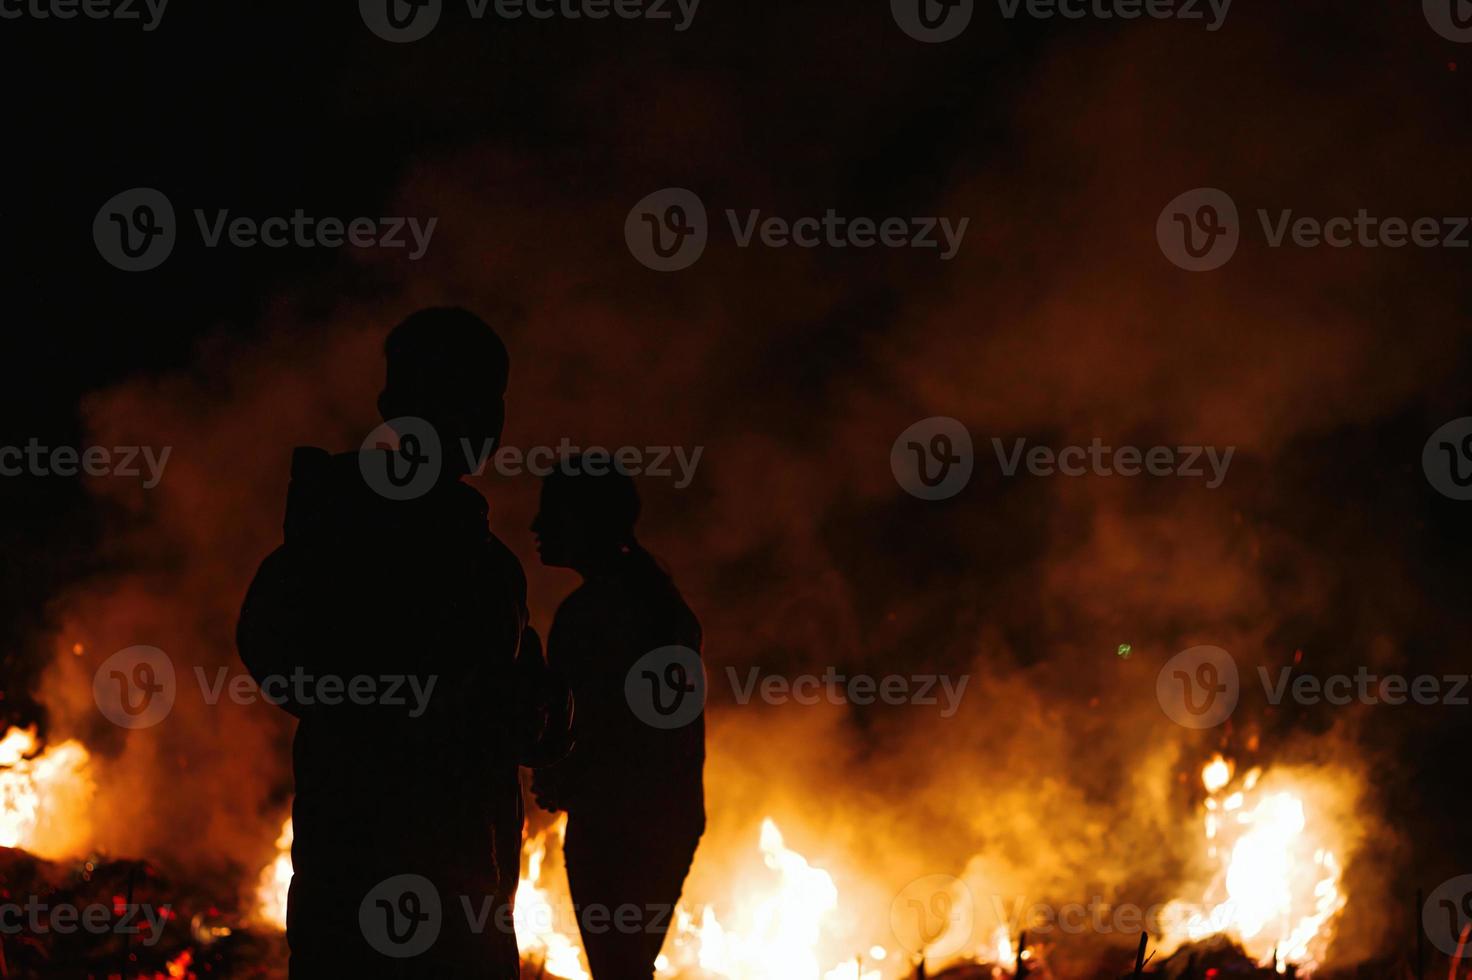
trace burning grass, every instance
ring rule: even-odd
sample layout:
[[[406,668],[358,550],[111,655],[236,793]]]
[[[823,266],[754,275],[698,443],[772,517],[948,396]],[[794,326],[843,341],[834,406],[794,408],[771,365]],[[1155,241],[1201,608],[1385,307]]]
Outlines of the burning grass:
[[[725,876],[694,879],[676,912],[656,973],[671,980],[894,980],[910,976],[1060,978],[1129,975],[1129,934],[1080,955],[1067,934],[1033,932],[1015,920],[981,926],[987,903],[971,873],[953,894],[931,891],[927,909],[946,923],[908,942],[897,927],[871,927],[890,918],[903,890],[867,862],[871,856],[840,849],[815,862],[792,845],[784,826],[810,841],[826,837],[791,814],[759,818],[728,854],[718,841],[708,839],[695,863],[714,860]],[[19,934],[4,938],[0,977],[117,975],[125,977],[278,976],[283,972],[286,897],[291,878],[291,821],[282,824],[270,860],[242,880],[168,880],[150,864],[87,853],[94,760],[78,741],[41,746],[34,729],[11,728],[0,740],[0,875],[8,902],[35,895],[43,904],[106,905],[115,921],[137,906],[162,909],[157,940],[146,945],[124,934]],[[1345,799],[1354,780],[1333,770],[1251,767],[1240,773],[1231,759],[1217,755],[1199,768],[1196,813],[1181,820],[1182,846],[1196,854],[1192,878],[1166,907],[1149,939],[1154,958],[1142,976],[1264,975],[1335,976],[1335,931],[1349,899],[1342,864],[1353,852]],[[558,817],[527,834],[514,916],[528,976],[590,980],[560,858],[566,817]]]

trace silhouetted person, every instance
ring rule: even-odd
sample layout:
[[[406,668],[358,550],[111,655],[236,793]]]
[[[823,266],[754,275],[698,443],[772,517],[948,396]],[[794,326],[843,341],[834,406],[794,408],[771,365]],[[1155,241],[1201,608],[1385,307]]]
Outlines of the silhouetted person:
[[[584,582],[558,609],[548,639],[548,663],[570,684],[576,709],[573,750],[563,762],[535,773],[533,790],[544,807],[568,811],[565,856],[571,894],[578,913],[584,947],[595,980],[640,980],[650,977],[705,822],[703,787],[704,737],[703,715],[678,728],[660,729],[642,721],[624,692],[626,677],[641,657],[665,646],[680,645],[698,653],[702,642],[701,627],[668,575],[636,540],[634,530],[641,506],[632,481],[601,463],[598,476],[585,471],[586,457],[545,480],[534,529],[543,563],[577,570]],[[638,908],[632,929],[619,927],[619,908],[628,904]]]
[[[330,456],[321,449],[298,449],[293,457],[283,545],[265,559],[246,596],[237,633],[240,654],[267,697],[285,689],[285,708],[299,718],[293,751],[296,787],[288,928],[292,980],[347,977],[515,978],[520,968],[508,911],[518,877],[522,814],[517,761],[531,761],[559,739],[557,712],[542,711],[550,687],[536,635],[527,628],[525,577],[519,562],[488,529],[486,500],[460,478],[470,471],[463,439],[476,451],[501,435],[509,362],[503,343],[488,325],[462,309],[430,309],[411,315],[386,340],[387,383],[377,403],[385,421],[414,416],[432,426],[431,433],[400,421],[401,447]],[[370,894],[382,881],[413,874],[431,881],[440,910],[437,923],[424,918],[433,907],[421,893]],[[439,927],[430,948],[400,959],[381,950],[411,949],[420,931]],[[488,902],[496,907],[477,927],[467,917],[462,895],[476,917]]]

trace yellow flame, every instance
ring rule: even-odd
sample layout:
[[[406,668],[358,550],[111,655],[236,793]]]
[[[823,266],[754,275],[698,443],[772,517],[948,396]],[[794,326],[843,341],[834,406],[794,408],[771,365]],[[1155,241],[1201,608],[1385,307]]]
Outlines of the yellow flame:
[[[739,929],[724,928],[710,907],[703,909],[700,925],[694,928],[700,968],[719,977],[743,980],[782,976],[800,980],[855,980],[860,969],[855,961],[842,962],[825,973],[820,968],[817,949],[824,920],[837,907],[838,893],[829,873],[811,866],[804,856],[788,848],[776,823],[769,817],[762,821],[758,844],[766,867],[777,874],[766,889],[739,898],[743,907],[738,909]]]
[[[1215,793],[1226,785],[1230,780],[1232,773],[1232,765],[1218,753],[1202,770],[1202,781],[1208,792]]]
[[[513,919],[518,946],[523,956],[530,954],[541,960],[546,974],[567,980],[591,980],[579,943],[571,937],[576,931],[576,921],[570,914],[558,916],[558,909],[570,910],[570,902],[557,900],[551,883],[543,880],[549,840],[554,839],[560,849],[565,834],[566,818],[565,812],[548,828],[523,842],[523,857],[527,869],[520,876],[514,904]]]
[[[1346,902],[1340,888],[1341,868],[1326,839],[1333,828],[1311,828],[1303,793],[1288,778],[1270,779],[1274,789],[1259,789],[1260,769],[1249,772],[1241,788],[1220,799],[1218,795],[1230,782],[1230,766],[1218,757],[1204,768],[1201,780],[1212,796],[1206,802],[1205,838],[1212,842],[1206,851],[1219,867],[1202,905],[1173,902],[1165,908],[1166,940],[1171,947],[1223,933],[1237,940],[1260,964],[1284,973],[1290,963],[1296,965],[1305,977],[1321,964],[1332,936],[1332,923]]]
[[[58,859],[75,855],[84,849],[91,832],[87,817],[95,788],[89,773],[90,756],[80,742],[69,740],[39,752],[35,728],[11,728],[0,739],[0,846],[22,848],[44,858]]]
[[[264,923],[282,930],[286,929],[286,917],[289,887],[294,873],[291,856],[291,847],[294,837],[292,820],[288,816],[275,843],[277,855],[260,873],[257,891],[257,915]]]
[[[758,849],[767,872],[731,898],[730,922],[722,923],[712,905],[701,905],[697,913],[683,905],[676,908],[665,949],[654,964],[660,978],[697,975],[734,980],[882,980],[882,973],[873,965],[889,955],[882,945],[869,948],[867,962],[858,954],[839,962],[822,962],[819,950],[822,931],[838,906],[838,893],[831,875],[788,846],[774,820],[766,817],[759,828]],[[544,962],[546,975],[573,980],[590,980],[564,883],[547,873],[549,850],[561,847],[566,817],[562,816],[550,828],[528,838],[524,845],[525,868],[518,886],[514,916],[518,942],[524,956]]]

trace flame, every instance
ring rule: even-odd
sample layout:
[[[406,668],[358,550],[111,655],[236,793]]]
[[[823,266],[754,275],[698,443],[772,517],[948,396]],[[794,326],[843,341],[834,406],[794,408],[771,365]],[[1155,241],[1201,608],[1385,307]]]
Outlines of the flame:
[[[836,913],[839,895],[831,875],[786,845],[782,832],[770,817],[762,820],[757,845],[766,873],[731,898],[727,922],[723,923],[710,903],[699,905],[697,913],[684,903],[676,908],[664,950],[656,962],[656,974],[662,978],[697,975],[737,980],[881,980],[882,973],[871,965],[887,959],[888,951],[878,944],[868,948],[868,966],[862,955],[836,963],[821,961],[821,935]],[[524,957],[543,960],[546,975],[572,980],[590,980],[564,883],[547,873],[551,848],[560,849],[566,826],[565,814],[549,827],[527,839],[523,849],[525,867],[519,882],[514,913],[518,943]]]
[[[578,942],[570,935],[576,931],[575,919],[569,913],[559,922],[558,909],[571,910],[570,900],[560,900],[549,881],[543,881],[549,841],[555,839],[559,852],[565,835],[566,813],[561,813],[552,825],[523,842],[524,870],[519,879],[514,905],[513,920],[519,949],[524,957],[531,953],[542,960],[545,974],[568,980],[591,980]],[[565,933],[559,930],[559,925],[569,930]]]
[[[692,929],[698,944],[698,966],[709,974],[740,980],[777,976],[834,980],[856,977],[857,964],[844,963],[823,975],[816,952],[824,919],[837,908],[838,894],[830,874],[812,866],[801,854],[786,847],[782,833],[770,816],[762,821],[758,845],[766,867],[776,873],[765,893],[746,896],[739,913],[745,928],[733,931],[722,925],[709,905],[702,910],[700,924]]]
[[[87,817],[95,787],[89,773],[90,756],[82,744],[72,739],[38,752],[35,726],[24,729],[11,726],[0,740],[0,846],[24,849],[39,856],[54,859],[72,856],[82,852],[91,833]]]
[[[277,850],[275,858],[260,872],[257,890],[257,917],[266,924],[285,931],[289,887],[294,873],[291,852],[294,835],[292,819],[288,816],[275,843]]]
[[[1216,863],[1217,871],[1203,904],[1192,906],[1178,900],[1165,908],[1166,943],[1172,947],[1222,933],[1240,942],[1250,956],[1284,974],[1291,963],[1306,977],[1321,964],[1332,937],[1332,923],[1347,900],[1341,890],[1341,868],[1332,845],[1333,827],[1311,827],[1305,789],[1286,776],[1264,780],[1261,769],[1250,770],[1239,788],[1223,796],[1231,781],[1231,765],[1218,755],[1202,769],[1202,782],[1209,794],[1205,803],[1204,830],[1207,857]]]
[[[186,949],[166,964],[167,976],[172,980],[184,980],[195,975],[191,969],[191,965],[193,961],[193,951]]]

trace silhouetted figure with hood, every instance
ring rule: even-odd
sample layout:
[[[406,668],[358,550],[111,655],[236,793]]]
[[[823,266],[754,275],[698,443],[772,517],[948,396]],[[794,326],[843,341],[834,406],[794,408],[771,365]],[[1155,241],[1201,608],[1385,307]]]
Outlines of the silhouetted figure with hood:
[[[472,469],[465,449],[477,454],[501,436],[509,362],[505,347],[490,326],[462,309],[428,309],[412,315],[391,332],[385,344],[388,380],[377,405],[400,445],[332,456],[320,449],[295,450],[282,546],[265,559],[246,596],[236,636],[241,656],[262,690],[299,719],[293,750],[296,787],[288,927],[292,980],[359,977],[510,979],[520,972],[509,909],[518,877],[522,815],[517,763],[544,762],[566,735],[565,690],[560,700],[527,620],[525,576],[516,557],[489,531],[485,498],[460,479]]]
[[[573,750],[564,761],[534,774],[533,791],[543,806],[568,812],[565,855],[571,893],[577,910],[585,951],[595,980],[643,980],[650,977],[705,822],[703,787],[704,737],[703,714],[670,729],[650,725],[633,706],[643,689],[627,697],[626,680],[644,655],[669,646],[687,647],[693,660],[702,646],[701,626],[668,575],[634,537],[641,504],[631,478],[611,469],[609,459],[588,454],[545,479],[534,530],[543,563],[577,570],[584,582],[558,609],[548,637],[548,663],[571,687],[576,710]],[[621,905],[638,909],[632,928],[619,927]]]

